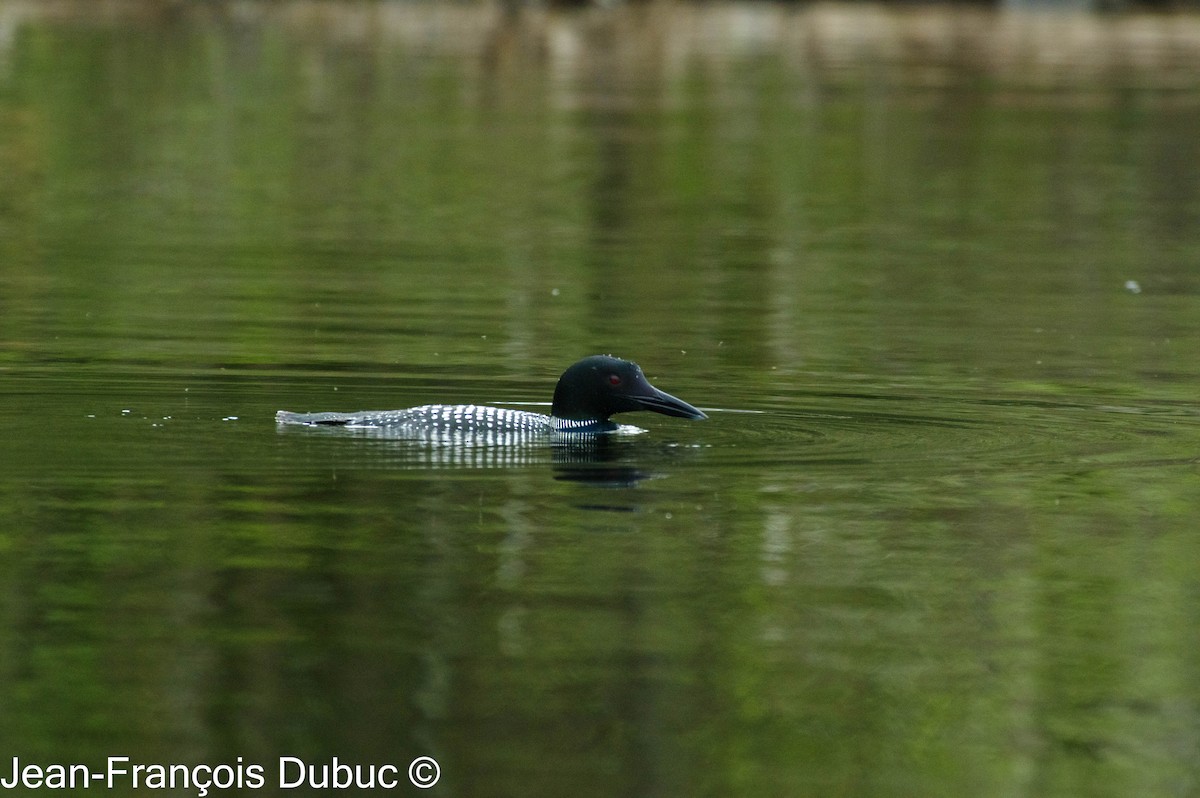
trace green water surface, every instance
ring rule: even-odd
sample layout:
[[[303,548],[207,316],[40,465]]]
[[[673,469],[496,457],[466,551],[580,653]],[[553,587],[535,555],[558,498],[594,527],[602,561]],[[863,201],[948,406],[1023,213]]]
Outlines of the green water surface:
[[[0,780],[21,763],[263,763],[266,783],[209,794],[297,795],[277,782],[277,758],[400,765],[431,755],[442,769],[431,796],[1196,796],[1200,794],[1200,23],[1190,16],[1025,17],[974,10],[657,4],[563,12],[453,5],[297,3],[0,3]],[[707,422],[627,415],[646,432],[582,451],[445,447],[275,428],[274,411],[388,409],[433,402],[547,403],[561,368],[596,351],[636,359],[656,385],[708,411]],[[126,778],[104,795],[197,794],[197,789],[134,790]]]

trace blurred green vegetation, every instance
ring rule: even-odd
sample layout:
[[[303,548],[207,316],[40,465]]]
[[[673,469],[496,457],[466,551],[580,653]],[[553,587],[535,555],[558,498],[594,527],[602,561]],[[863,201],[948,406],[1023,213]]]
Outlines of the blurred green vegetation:
[[[800,16],[776,39],[741,41],[734,30],[701,45],[671,32],[701,25],[692,13],[627,8],[610,19],[583,15],[498,17],[479,11],[444,20],[436,7],[420,7],[368,37],[329,8],[325,25],[261,8],[244,16],[196,8],[114,22],[88,19],[18,24],[5,46],[0,90],[4,314],[0,327],[8,360],[114,362],[263,366],[284,363],[431,364],[444,355],[470,359],[483,335],[515,367],[557,367],[564,355],[601,347],[691,351],[749,366],[834,366],[848,358],[913,368],[909,356],[980,365],[999,376],[1060,379],[1079,367],[1074,346],[1061,361],[1029,339],[1039,330],[1092,337],[1105,363],[1168,371],[1182,366],[1160,342],[1194,335],[1170,309],[1195,293],[1196,232],[1200,49],[1164,27],[1158,60],[1116,50],[1083,65],[1042,66],[1035,21],[1007,52],[976,53],[987,20],[929,9],[929,26],[946,25],[940,48],[924,54],[899,33],[851,46]],[[1131,39],[1118,19],[1079,17],[1077,38]],[[919,325],[930,318],[961,331],[932,351]],[[1136,303],[1120,286],[1132,278],[1147,290]],[[1045,354],[1040,374],[1028,374],[1031,348]],[[1128,328],[1145,331],[1144,343],[1129,345]],[[1013,23],[995,16],[996,37]]]

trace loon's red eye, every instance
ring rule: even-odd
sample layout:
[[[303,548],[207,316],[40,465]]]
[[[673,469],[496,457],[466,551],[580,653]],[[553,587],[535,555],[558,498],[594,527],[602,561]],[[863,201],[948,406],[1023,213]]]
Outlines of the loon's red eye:
[[[610,374],[608,380],[612,386],[618,386],[621,384],[622,380],[620,376],[616,374]]]

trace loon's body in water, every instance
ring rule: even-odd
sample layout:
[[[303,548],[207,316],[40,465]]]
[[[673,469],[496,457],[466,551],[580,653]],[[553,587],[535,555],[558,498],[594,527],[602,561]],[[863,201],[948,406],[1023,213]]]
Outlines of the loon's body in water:
[[[687,419],[705,419],[705,414],[691,405],[652,386],[635,363],[610,356],[592,356],[573,364],[560,377],[554,393],[551,415],[476,405],[429,405],[394,411],[295,413],[281,410],[276,413],[276,423],[315,426],[332,426],[381,431],[392,437],[444,437],[481,436],[518,439],[564,435],[574,437],[614,432],[620,427],[609,418],[616,413],[644,410]]]

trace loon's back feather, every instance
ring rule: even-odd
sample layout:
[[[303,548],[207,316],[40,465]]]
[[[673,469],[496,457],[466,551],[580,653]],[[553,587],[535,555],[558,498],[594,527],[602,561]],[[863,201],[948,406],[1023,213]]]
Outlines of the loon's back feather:
[[[610,422],[585,422],[564,420],[541,414],[489,406],[471,405],[425,405],[396,411],[363,411],[352,413],[297,413],[281,410],[276,413],[276,423],[312,426],[338,426],[350,428],[387,428],[397,431],[410,430],[424,434],[439,435],[449,433],[460,435],[484,434],[493,435],[551,435],[555,433],[610,431],[618,426]]]

